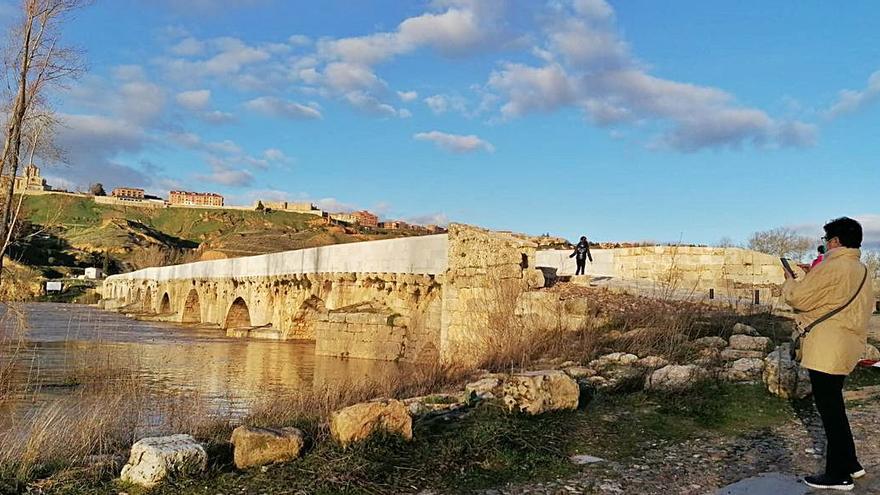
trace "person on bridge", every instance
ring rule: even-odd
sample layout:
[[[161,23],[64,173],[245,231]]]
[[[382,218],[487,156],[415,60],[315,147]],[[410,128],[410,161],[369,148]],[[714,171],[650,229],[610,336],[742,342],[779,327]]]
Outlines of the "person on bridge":
[[[842,396],[845,378],[854,370],[866,347],[868,323],[873,309],[874,297],[867,267],[860,260],[860,249],[863,237],[862,226],[855,220],[843,216],[824,225],[823,243],[826,247],[823,261],[810,270],[800,279],[795,279],[785,270],[786,280],[782,289],[785,301],[793,308],[803,344],[801,365],[808,370],[815,402],[827,436],[826,465],[824,474],[804,477],[805,483],[811,487],[849,491],[854,488],[853,478],[860,478],[866,474],[858,459]]]
[[[587,258],[591,263],[593,262],[589,247],[589,243],[586,236],[581,236],[579,243],[575,247],[574,251],[570,256],[570,258],[575,257],[577,266],[575,275],[583,275],[585,270],[585,266]]]

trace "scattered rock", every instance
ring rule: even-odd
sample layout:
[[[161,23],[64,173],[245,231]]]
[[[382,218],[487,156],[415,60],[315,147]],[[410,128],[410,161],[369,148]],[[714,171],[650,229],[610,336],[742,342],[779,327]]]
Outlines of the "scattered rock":
[[[638,360],[635,365],[650,369],[656,369],[661,368],[667,365],[668,361],[662,357],[656,356],[648,356]]]
[[[299,429],[290,427],[282,428],[264,428],[245,426],[239,426],[233,431],[230,442],[234,445],[234,462],[237,468],[241,469],[273,463],[293,460],[299,457],[304,445],[304,435]]]
[[[778,347],[766,357],[764,361],[765,365],[763,375],[763,380],[770,392],[783,398],[803,398],[810,395],[812,391],[808,371],[800,366],[797,362],[793,362],[790,357],[790,343],[785,343]]]
[[[618,352],[611,353],[601,356],[597,359],[590,362],[589,365],[590,368],[603,368],[614,365],[629,365],[638,361],[639,357],[633,354]]]
[[[332,437],[344,447],[354,442],[362,440],[381,430],[397,434],[408,440],[412,439],[412,420],[407,408],[402,401],[391,399],[382,399],[353,405],[331,413],[330,426]]]
[[[567,374],[573,378],[588,378],[596,375],[596,371],[590,368],[577,366],[572,366],[564,370]]]
[[[732,330],[732,334],[735,335],[760,336],[759,332],[753,327],[742,323],[736,323]]]
[[[206,469],[208,457],[206,450],[189,435],[182,434],[168,436],[144,438],[133,444],[128,462],[122,469],[120,478],[124,481],[150,488],[169,478],[200,473]]]
[[[765,364],[763,358],[742,358],[733,362],[730,368],[725,371],[725,376],[729,381],[738,382],[752,381],[761,380]]]
[[[735,361],[740,359],[751,358],[762,359],[766,356],[765,351],[751,350],[727,349],[720,352],[720,358],[725,361]]]
[[[499,393],[503,380],[497,377],[487,377],[465,385],[465,391],[470,395],[472,395],[480,399],[494,399]]]
[[[582,455],[574,455],[570,457],[571,462],[577,465],[583,465],[596,463],[605,461],[604,459],[588,455],[580,454]]]
[[[707,376],[707,372],[704,368],[691,364],[686,365],[668,365],[655,371],[647,377],[645,388],[651,390],[683,390],[689,388],[696,382]]]
[[[691,346],[696,349],[705,349],[712,348],[720,350],[725,348],[728,344],[724,338],[716,336],[710,336],[708,337],[703,337],[695,340],[690,343]]]
[[[729,345],[730,349],[746,351],[755,351],[766,352],[771,343],[770,339],[766,337],[757,337],[746,335],[732,335],[729,340]]]
[[[845,391],[844,396],[845,400],[854,401],[863,401],[880,397],[880,385],[875,385],[873,386],[868,386],[860,388],[856,390]]]
[[[515,373],[504,383],[504,401],[510,411],[517,410],[533,415],[551,411],[568,409],[572,410],[577,408],[579,396],[579,388],[577,383],[562,371],[554,370]]]
[[[578,364],[577,362],[568,360],[570,361],[566,361],[560,364],[560,368],[567,368],[577,366]]]

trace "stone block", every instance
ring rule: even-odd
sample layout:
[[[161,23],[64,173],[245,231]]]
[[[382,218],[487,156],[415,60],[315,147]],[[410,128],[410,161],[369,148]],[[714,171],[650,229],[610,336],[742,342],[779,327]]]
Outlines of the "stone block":
[[[730,381],[736,382],[753,381],[761,380],[764,369],[764,360],[760,358],[742,358],[733,362],[728,370],[725,371],[725,377]]]
[[[779,345],[774,351],[767,355],[764,361],[765,365],[763,373],[763,380],[769,391],[777,396],[788,399],[793,398],[801,399],[806,397],[812,393],[811,385],[808,372],[805,368],[801,368],[799,363],[790,360],[790,343]]]
[[[880,351],[874,346],[870,344],[866,344],[865,350],[861,359],[876,360],[880,361]]]
[[[752,358],[763,359],[766,355],[765,351],[742,350],[728,348],[723,350],[720,355],[721,359],[727,361],[733,361],[746,358]]]
[[[743,335],[752,336],[756,337],[760,335],[758,331],[753,327],[740,323],[736,323],[732,330],[732,335]]]
[[[408,440],[412,440],[412,421],[407,407],[403,402],[392,399],[383,399],[353,405],[331,413],[330,422],[331,437],[344,447],[367,438],[375,433],[382,431],[399,435]]]
[[[728,344],[724,338],[716,336],[710,336],[708,337],[703,337],[695,340],[691,342],[691,346],[696,349],[705,349],[710,348],[719,349],[724,349]]]
[[[755,337],[747,335],[732,335],[729,340],[729,347],[734,350],[767,352],[767,351],[771,344],[770,338],[764,337]]]
[[[299,457],[304,445],[304,435],[299,429],[290,427],[286,428],[262,428],[246,426],[239,426],[233,431],[230,442],[234,445],[234,462],[237,468],[241,469],[268,464],[293,460]]]
[[[469,395],[473,395],[481,399],[490,399],[500,395],[502,385],[504,381],[504,377],[494,376],[489,376],[465,385],[465,390]]]
[[[132,445],[130,456],[127,464],[122,468],[121,477],[123,481],[149,488],[154,486],[169,478],[200,473],[206,469],[208,457],[206,450],[189,435],[182,434],[168,436],[144,438]]]
[[[646,378],[645,388],[649,390],[667,390],[671,391],[684,390],[691,387],[701,380],[708,376],[707,371],[703,368],[696,365],[691,364],[687,365],[668,365],[656,370]]]
[[[578,383],[563,372],[556,370],[547,370],[513,374],[506,382],[503,389],[505,403],[510,411],[516,410],[532,415],[558,410],[572,410],[577,408],[580,393]]]

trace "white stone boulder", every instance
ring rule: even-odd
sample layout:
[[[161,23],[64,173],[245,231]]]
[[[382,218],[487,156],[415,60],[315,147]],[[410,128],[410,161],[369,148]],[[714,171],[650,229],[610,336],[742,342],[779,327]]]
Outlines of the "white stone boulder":
[[[735,360],[750,358],[762,359],[767,356],[765,351],[751,350],[725,349],[720,354],[720,358],[725,361],[737,361]]]
[[[790,344],[786,343],[779,346],[765,358],[764,363],[763,380],[771,393],[785,399],[794,398],[800,399],[809,396],[812,391],[808,371],[790,359]]]
[[[236,467],[241,469],[273,463],[290,461],[299,458],[304,445],[304,436],[301,430],[292,427],[278,428],[263,428],[247,426],[239,426],[233,431],[230,442],[234,445],[234,462]]]
[[[767,352],[771,344],[770,338],[764,337],[758,337],[746,335],[732,335],[729,340],[729,347],[734,350]]]
[[[729,381],[736,382],[741,382],[758,381],[762,379],[765,364],[763,358],[742,358],[733,362],[730,368],[725,371],[725,376]]]
[[[579,397],[579,387],[576,381],[563,372],[558,370],[524,372],[511,375],[504,385],[504,394],[503,401],[511,411],[516,410],[534,415],[557,410],[572,410],[577,408]]]
[[[759,332],[753,327],[742,323],[736,323],[732,330],[732,334],[735,335],[760,336]]]
[[[201,473],[206,469],[208,457],[205,448],[193,439],[192,435],[178,434],[169,436],[144,438],[132,445],[130,456],[127,464],[122,468],[121,477],[123,481],[149,488],[158,484],[167,479]]]
[[[566,367],[564,371],[573,378],[588,378],[596,375],[598,373],[596,371],[590,368],[578,366]]]
[[[467,392],[464,394],[434,394],[423,396],[408,398],[403,400],[411,416],[421,416],[436,413],[443,413],[460,409],[468,404],[471,393]]]
[[[465,392],[479,399],[494,399],[500,392],[501,385],[503,384],[503,378],[498,376],[488,376],[474,382],[469,383],[465,385]]]
[[[392,399],[381,399],[373,401],[356,404],[331,413],[330,421],[331,436],[344,447],[367,438],[373,434],[382,431],[397,434],[408,440],[412,440],[412,419],[406,406],[403,402]]]
[[[686,365],[668,365],[656,370],[647,377],[645,387],[648,390],[666,390],[671,391],[684,390],[691,387],[697,382],[707,377],[709,373],[704,368],[691,364]]]
[[[866,344],[865,350],[861,359],[876,360],[880,361],[880,350],[876,347],[870,344]]]

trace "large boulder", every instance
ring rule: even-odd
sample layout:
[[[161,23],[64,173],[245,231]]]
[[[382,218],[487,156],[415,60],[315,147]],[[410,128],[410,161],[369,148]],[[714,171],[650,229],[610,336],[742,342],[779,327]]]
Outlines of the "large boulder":
[[[290,427],[286,428],[262,428],[247,426],[239,426],[233,431],[230,442],[234,445],[234,462],[237,468],[241,469],[273,463],[293,460],[299,457],[304,445],[304,435],[299,429]]]
[[[810,395],[812,391],[808,371],[800,367],[799,363],[792,361],[790,357],[790,344],[786,343],[779,346],[765,358],[764,363],[763,380],[770,392],[780,397],[801,399]]]
[[[510,411],[516,410],[534,415],[557,410],[572,410],[577,408],[579,397],[579,387],[576,381],[560,370],[547,370],[518,373],[513,375],[505,382],[503,391],[504,395],[503,400]]]
[[[734,361],[729,369],[725,370],[725,376],[729,381],[738,382],[758,381],[762,379],[765,364],[763,359],[759,358],[743,358]]]
[[[499,394],[504,380],[504,376],[494,375],[490,375],[465,385],[465,391],[466,393],[479,399],[495,399]]]
[[[771,344],[770,338],[765,337],[742,335],[732,335],[729,340],[729,345],[730,349],[746,351],[755,351],[766,352]]]
[[[697,382],[707,377],[708,373],[704,368],[691,364],[686,365],[668,365],[656,370],[647,377],[645,384],[645,388],[649,390],[662,390],[675,391],[687,389],[691,387]]]
[[[331,413],[330,421],[331,436],[344,447],[352,443],[365,439],[377,432],[382,431],[398,434],[408,440],[412,439],[412,420],[406,405],[400,401],[392,399],[382,399],[353,405]]]
[[[192,436],[184,434],[178,434],[169,436],[144,438],[132,445],[130,456],[127,464],[122,468],[121,479],[126,482],[150,488],[169,478],[200,473],[206,469],[208,457],[205,448],[195,441]]]

